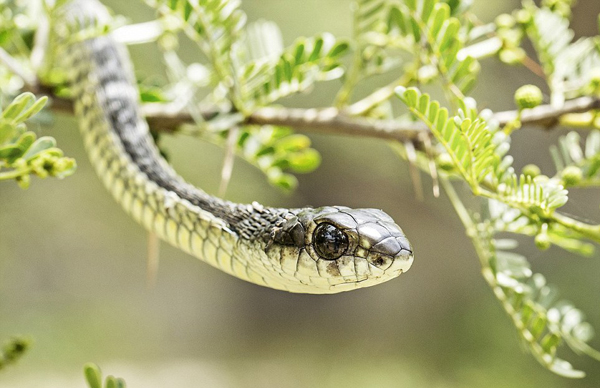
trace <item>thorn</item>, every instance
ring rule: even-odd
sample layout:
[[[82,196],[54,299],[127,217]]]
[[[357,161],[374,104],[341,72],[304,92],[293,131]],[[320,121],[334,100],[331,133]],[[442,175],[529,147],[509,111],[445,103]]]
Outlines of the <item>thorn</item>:
[[[48,37],[49,35],[50,24],[48,18],[48,16],[45,12],[42,17],[38,19],[38,26],[36,32],[34,36],[34,43],[31,51],[30,60],[33,69],[35,73],[39,72],[47,56],[48,43],[49,39]],[[36,83],[40,82],[36,79]]]
[[[420,136],[425,148],[426,154],[428,158],[428,163],[430,174],[432,178],[433,186],[432,188],[434,197],[439,199],[440,194],[440,190],[437,169],[433,156],[431,139],[426,133]]]
[[[148,236],[147,253],[147,268],[146,285],[149,290],[155,287],[157,276],[159,261],[159,257],[160,241],[157,235],[153,232],[149,232]]]
[[[222,199],[226,192],[229,183],[231,178],[234,162],[235,148],[236,144],[235,144],[238,137],[238,127],[232,127],[229,132],[226,145],[226,153],[224,158],[223,165],[221,172],[221,181],[219,189],[219,195]]]
[[[416,165],[417,157],[415,149],[413,143],[409,141],[404,143],[405,148],[408,162],[409,162],[409,172],[413,185],[415,196],[419,201],[423,201],[424,198],[423,193],[421,178],[418,169]]]

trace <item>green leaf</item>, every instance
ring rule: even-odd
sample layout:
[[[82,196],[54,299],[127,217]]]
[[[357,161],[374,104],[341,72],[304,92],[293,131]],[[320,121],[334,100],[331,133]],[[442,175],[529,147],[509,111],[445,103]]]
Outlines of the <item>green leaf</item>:
[[[420,42],[421,40],[422,33],[419,24],[412,15],[409,18],[409,24],[411,28],[411,32],[414,37],[414,41],[416,42]]]
[[[333,48],[331,49],[327,55],[327,56],[331,58],[335,58],[343,55],[347,52],[349,48],[349,44],[346,42],[342,41],[335,44]]]
[[[554,352],[559,344],[560,344],[561,340],[559,335],[553,333],[549,333],[541,340],[541,344],[542,348],[545,352],[550,354]]]
[[[88,384],[90,388],[102,388],[102,377],[100,369],[96,364],[90,363],[84,364],[84,375]]]
[[[276,147],[283,152],[293,152],[303,150],[310,147],[311,143],[310,138],[304,135],[300,134],[291,134],[284,137],[277,141]]]
[[[474,86],[479,70],[478,62],[461,51],[469,38],[467,33],[469,25],[463,27],[460,19],[451,16],[450,8],[447,3],[434,0],[424,0],[416,2],[418,8],[414,9],[408,4],[390,7],[387,22],[388,36],[398,33],[404,38],[403,43],[397,45],[405,48],[413,55],[417,52],[426,54],[419,57],[419,63],[422,63],[418,73],[429,73],[436,72],[434,76],[424,77],[420,75],[419,80],[427,82],[441,76],[453,83],[446,88],[458,98],[462,98],[464,94]]]
[[[460,23],[457,19],[451,18],[446,23],[445,27],[444,34],[441,39],[439,49],[442,52],[448,49],[456,40],[457,33],[460,27]]]
[[[545,317],[543,316],[536,316],[532,324],[530,326],[529,331],[534,338],[539,338],[546,326],[547,321]]]
[[[0,147],[0,159],[5,159],[8,163],[12,164],[15,160],[23,155],[23,151],[19,146],[10,144],[5,146]]]
[[[248,25],[246,29],[246,38],[244,41],[245,48],[248,53],[248,58],[252,61],[256,62],[262,60],[267,60],[281,56],[284,50],[282,34],[277,24],[271,21],[259,20]],[[298,47],[298,51],[295,55],[303,56],[303,47]]]
[[[31,132],[26,132],[21,135],[17,141],[17,146],[24,152],[28,150],[34,143],[36,139],[36,137],[35,133]]]
[[[391,6],[387,22],[387,28],[389,32],[393,32],[395,28],[399,29],[401,35],[408,35],[408,29],[406,25],[406,22],[402,13],[400,9],[395,6]]]
[[[21,122],[25,121],[30,118],[34,115],[41,111],[46,104],[48,100],[48,96],[43,96],[32,104],[30,107],[19,115],[16,120],[17,122]]]
[[[505,165],[507,160],[501,160],[502,151],[498,142],[494,141],[494,133],[483,119],[477,117],[473,119],[466,117],[464,113],[450,118],[447,109],[439,107],[439,103],[430,101],[429,96],[423,95],[415,88],[396,88],[395,93],[414,115],[427,125],[449,156],[456,170],[475,193],[484,193],[491,189],[499,195],[497,199],[517,208],[528,208],[533,212],[541,212],[547,216],[567,202],[567,190],[555,181],[527,176],[518,177]],[[465,110],[469,104],[466,100],[458,100]],[[487,186],[484,192],[482,185]]]
[[[9,106],[3,111],[2,116],[3,119],[10,122],[17,122],[17,117],[20,116],[27,107],[31,105],[35,102],[35,96],[31,93],[25,92],[15,98]]]
[[[41,137],[35,141],[23,156],[24,159],[29,160],[33,158],[42,152],[56,147],[56,140],[51,137],[45,136]]]
[[[444,147],[453,161],[456,168],[471,187],[476,187],[493,173],[495,167],[501,162],[495,151],[496,147],[492,140],[492,134],[485,122],[479,120],[463,119],[458,116],[449,119],[446,108],[439,108],[439,103],[432,103],[427,94],[422,94],[415,88],[398,88],[395,93],[406,105],[409,109],[413,113],[429,127],[436,138]]]
[[[316,150],[312,149],[306,149],[301,152],[297,152],[290,155],[289,160],[290,169],[295,172],[300,173],[305,173],[310,172],[317,168],[320,164],[321,160],[320,154]]]
[[[296,178],[287,172],[300,173],[310,172],[319,166],[321,158],[318,152],[312,148],[310,140],[307,136],[294,133],[289,127],[267,126],[244,126],[239,128],[235,150],[236,154],[265,173],[269,182],[273,185],[287,191],[295,189],[298,183]],[[204,139],[220,145],[224,145],[229,135],[229,131],[225,130],[220,132],[207,131],[202,133]]]
[[[192,40],[196,41],[209,59],[220,79],[223,83],[228,77],[232,77],[235,67],[231,54],[233,48],[240,40],[246,20],[246,15],[240,8],[240,0],[146,0],[149,4],[162,12],[176,17],[183,23],[185,32]]]
[[[309,62],[313,62],[317,59],[321,57],[321,49],[323,48],[324,40],[324,39],[321,35],[314,40],[313,49],[308,59]]]
[[[563,360],[554,360],[549,366],[550,370],[560,376],[568,378],[581,378],[585,377],[585,373],[583,371],[575,370],[572,368],[571,364]]]
[[[2,122],[0,119],[0,145],[1,145],[16,137],[17,133],[17,128],[14,124],[10,123]]]
[[[0,370],[4,368],[7,365],[16,363],[25,353],[29,349],[31,345],[31,340],[27,338],[23,337],[15,337],[5,344],[0,352]]]
[[[438,2],[435,0],[423,0],[423,5],[421,14],[421,18],[426,24],[433,10],[435,5]]]
[[[280,188],[286,191],[292,191],[297,187],[298,183],[297,179],[292,175],[283,173],[278,169],[272,169],[267,171],[267,175],[270,183],[275,186]]]
[[[125,382],[124,380],[120,378],[116,378],[113,376],[107,376],[105,386],[105,388],[125,388]]]
[[[438,36],[444,24],[444,22],[450,18],[450,9],[448,5],[444,3],[440,3],[435,6],[434,10],[434,14],[433,21],[430,26],[432,36]]]
[[[138,80],[138,86],[140,98],[141,102],[145,103],[154,102],[169,102],[170,100],[166,95],[164,90],[156,84],[149,80]],[[191,65],[188,69],[188,75],[190,72],[190,67],[194,68]],[[188,76],[189,79],[193,77]]]
[[[600,353],[589,347],[586,342],[593,336],[589,324],[583,322],[583,314],[569,303],[562,301],[556,302],[556,290],[547,284],[545,278],[540,274],[533,274],[526,258],[514,252],[500,251],[498,242],[492,238],[493,229],[489,226],[510,215],[510,211],[503,211],[503,207],[497,208],[497,203],[489,208],[492,220],[476,226],[477,234],[471,237],[481,249],[478,251],[481,257],[485,278],[511,319],[528,349],[538,362],[553,372],[565,377],[580,378],[584,376],[583,372],[576,370],[567,362],[557,357],[557,349],[564,342],[575,351],[600,359]],[[579,325],[588,326],[582,330],[581,338],[574,334]],[[514,249],[515,244],[502,244]],[[495,272],[490,271],[493,264],[497,268]]]
[[[267,105],[281,98],[307,89],[317,82],[339,78],[343,73],[339,59],[348,48],[348,44],[343,41],[338,41],[330,34],[323,34],[312,38],[300,38],[291,46],[285,49],[279,57],[262,58],[257,60],[248,62],[239,73],[240,78],[239,82],[241,94],[248,107]]]
[[[305,47],[306,47],[304,42],[303,41],[299,41],[294,50],[294,59],[295,63],[299,63],[304,61]]]

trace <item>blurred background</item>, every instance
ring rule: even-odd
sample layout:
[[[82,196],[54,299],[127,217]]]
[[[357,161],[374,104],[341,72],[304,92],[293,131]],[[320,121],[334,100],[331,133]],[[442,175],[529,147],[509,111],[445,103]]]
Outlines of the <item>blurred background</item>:
[[[461,224],[446,198],[433,199],[430,180],[424,178],[425,201],[416,201],[407,166],[380,140],[310,135],[324,160],[315,173],[301,176],[299,189],[290,196],[268,185],[262,173],[238,159],[227,195],[229,200],[287,207],[332,204],[385,209],[403,228],[417,251],[412,269],[398,279],[376,287],[330,296],[293,295],[249,284],[229,276],[163,243],[156,287],[146,288],[146,233],[116,205],[90,168],[73,117],[56,115],[52,126],[39,128],[40,132],[56,137],[61,148],[79,162],[78,172],[63,181],[35,179],[25,192],[9,181],[0,185],[0,342],[17,333],[33,337],[34,345],[22,361],[0,373],[0,388],[85,387],[81,366],[90,360],[99,364],[104,372],[125,378],[130,387],[521,387],[600,387],[600,363],[564,352],[575,367],[589,373],[584,380],[567,380],[549,373],[521,349],[515,329],[481,276],[478,260]],[[348,0],[244,0],[242,6],[250,20],[271,19],[281,27],[286,45],[297,37],[327,31],[339,36],[350,36],[351,18]],[[530,258],[534,270],[543,273],[566,297],[588,314],[589,322],[600,331],[600,255],[587,260],[556,249],[540,253],[531,240],[523,240],[519,250]],[[186,137],[165,137],[163,143],[179,173],[212,194],[218,190],[223,150]],[[539,82],[525,69],[509,67],[490,59],[482,61],[482,77],[474,93],[480,105],[496,110],[513,109],[512,94],[520,84]],[[547,148],[562,132],[527,129],[515,134],[512,151],[518,168],[528,163],[538,163],[546,173],[554,173]],[[572,25],[577,35],[596,35],[600,1],[579,0]],[[163,73],[162,57],[152,44],[131,48],[137,72],[144,77]],[[566,212],[600,221],[598,190],[573,192]],[[288,106],[313,107],[329,105],[340,83],[320,84],[313,93],[284,100]],[[153,19],[153,11],[138,1],[104,0],[115,11],[137,22]],[[518,1],[475,1],[475,11],[485,22],[518,6]],[[362,94],[391,80],[381,77],[362,90]],[[191,62],[197,55],[192,43],[182,58]],[[599,337],[591,344],[600,349]]]

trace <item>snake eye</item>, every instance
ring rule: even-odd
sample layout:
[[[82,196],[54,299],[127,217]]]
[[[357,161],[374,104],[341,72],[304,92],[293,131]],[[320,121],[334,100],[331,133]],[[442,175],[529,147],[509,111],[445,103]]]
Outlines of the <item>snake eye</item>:
[[[314,231],[314,241],[313,241],[315,250],[320,257],[327,260],[335,260],[344,254],[348,247],[348,238],[346,234],[338,228],[331,224],[327,223],[320,223]]]

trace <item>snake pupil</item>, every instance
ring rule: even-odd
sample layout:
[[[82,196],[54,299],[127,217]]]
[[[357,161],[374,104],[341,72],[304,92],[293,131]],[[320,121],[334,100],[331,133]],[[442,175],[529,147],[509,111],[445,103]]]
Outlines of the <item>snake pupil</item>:
[[[334,260],[343,255],[348,247],[348,236],[338,228],[331,224],[326,223],[319,224],[314,233],[314,246],[317,253],[321,258],[328,260]]]

